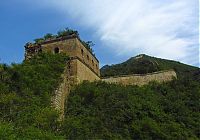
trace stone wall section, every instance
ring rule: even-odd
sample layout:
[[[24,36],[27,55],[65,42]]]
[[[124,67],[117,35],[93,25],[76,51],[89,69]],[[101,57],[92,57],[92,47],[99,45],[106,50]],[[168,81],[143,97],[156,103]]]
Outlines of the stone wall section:
[[[56,89],[53,97],[52,98],[52,106],[57,110],[60,112],[60,119],[61,121],[64,117],[64,113],[65,103],[66,99],[70,92],[71,86],[72,86],[71,84],[70,69],[69,70],[70,66],[70,61],[68,61],[66,65],[65,69],[62,75],[61,76],[62,81],[61,82],[57,89]]]
[[[81,42],[77,39],[76,42],[78,48],[77,49],[77,55],[76,53],[77,57],[78,57],[92,69],[99,75],[97,76],[100,76],[99,63],[98,59],[90,52],[85,48]]]
[[[99,76],[100,78],[99,62],[98,60],[92,52],[85,47],[79,37],[72,35],[73,36],[69,36],[63,37],[47,40],[39,44],[32,44],[30,43],[25,46],[25,59],[30,59],[35,55],[36,55],[41,52],[56,53],[62,53],[67,55],[71,58],[70,59],[67,63],[64,71],[62,75],[61,74],[62,80],[59,86],[58,87],[55,91],[55,93],[53,97],[52,98],[52,106],[56,108],[61,114],[60,119],[62,120],[64,116],[64,110],[67,99],[67,97],[72,87],[84,81],[85,80],[92,82],[96,80],[100,80]]]
[[[75,63],[76,63],[77,68],[76,79],[76,83],[78,84],[84,81],[85,80],[92,82],[95,81],[100,80],[100,77],[96,74],[83,63],[78,59],[74,59],[74,60],[71,61]]]
[[[70,56],[76,56],[77,52],[76,47],[76,38],[70,38],[66,40],[53,42],[41,44],[42,51],[44,52],[55,53],[55,48],[58,48],[59,49],[59,53],[63,53]]]
[[[111,77],[102,79],[102,81],[109,83],[112,83],[126,85],[135,85],[142,86],[149,83],[149,82],[154,81],[161,83],[163,82],[167,82],[173,80],[173,78],[177,78],[176,72],[173,70],[166,70],[168,71],[163,71],[157,72],[146,74],[141,74],[127,75],[115,77]]]
[[[99,76],[93,72],[93,70],[88,67],[79,59],[75,58],[70,58],[72,59],[68,61],[65,67],[65,69],[62,75],[61,76],[62,81],[56,90],[54,95],[52,98],[52,106],[60,112],[60,120],[63,120],[64,116],[64,112],[66,101],[67,103],[67,98],[69,94],[72,87],[78,84],[79,84],[85,80],[92,82],[98,80],[100,80]]]
[[[127,85],[137,85],[141,86],[147,84],[152,81],[163,82],[171,81],[174,77],[177,78],[175,71],[173,70],[164,71],[141,75],[141,74],[128,75],[115,77],[112,77],[101,79],[100,78],[99,62],[95,55],[90,52],[82,43],[80,39],[76,36],[68,36],[46,41],[41,44],[30,44],[27,46],[25,46],[26,51],[25,54],[25,59],[29,59],[40,52],[63,53],[69,56],[70,58],[65,67],[63,74],[61,75],[62,79],[59,86],[55,91],[54,97],[52,97],[52,106],[56,108],[61,113],[60,117],[61,121],[64,117],[64,112],[66,101],[72,87],[86,80],[91,82],[100,80],[104,81],[108,83],[113,83]]]

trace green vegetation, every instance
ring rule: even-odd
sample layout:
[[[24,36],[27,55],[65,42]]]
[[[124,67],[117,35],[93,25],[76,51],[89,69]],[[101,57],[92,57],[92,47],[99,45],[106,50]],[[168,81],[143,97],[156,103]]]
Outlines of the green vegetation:
[[[40,44],[44,42],[46,40],[43,38],[38,38],[34,40],[36,44]]]
[[[148,140],[161,139],[168,140],[175,139],[179,140],[180,139],[184,140],[191,139],[200,139],[200,84],[200,69],[177,62],[151,57],[144,55],[139,57],[135,57],[128,60],[128,61],[121,64],[102,68],[101,72],[105,76],[126,74],[137,73],[141,74],[160,70],[175,69],[178,75],[178,79],[174,79],[172,82],[159,84],[155,82],[149,84],[141,87],[135,86],[126,86],[96,82],[92,83],[86,82],[78,86],[70,93],[65,112],[66,119],[63,125],[62,133],[66,135],[66,139],[127,139],[150,139]]]
[[[73,30],[68,28],[66,28],[63,30],[58,31],[56,35],[54,35],[50,33],[45,34],[44,37],[35,39],[34,41],[36,41],[33,43],[40,44],[48,40],[54,39],[62,37],[68,37],[66,36],[77,35],[75,36],[79,37],[79,35],[78,31]]]
[[[177,72],[178,78],[180,78],[184,76],[188,76],[191,77],[191,75],[200,70],[198,68],[187,65],[174,61],[163,59],[152,57],[143,54],[135,57],[133,57],[128,60],[127,61],[120,64],[113,65],[109,66],[107,65],[101,68],[101,76],[104,77],[114,76],[118,75],[137,74],[144,74],[158,71],[165,70],[173,69]]]
[[[47,33],[47,34],[43,36],[45,37],[35,39],[34,42],[34,44],[41,44],[48,40],[53,40],[53,39],[65,37],[74,35],[78,37],[83,45],[85,46],[88,51],[89,51],[94,55],[95,55],[93,50],[92,48],[94,45],[95,44],[91,41],[85,41],[81,40],[79,35],[78,31],[70,29],[71,28],[65,28],[65,29],[58,31],[56,35],[50,34],[52,33]],[[28,46],[30,43],[27,43]]]
[[[95,45],[92,41],[88,41],[86,42],[82,40],[81,39],[82,44],[86,47],[87,51],[88,49],[90,53],[91,52],[94,56],[95,55],[93,49],[91,48]]]
[[[56,37],[52,34],[50,33],[47,33],[44,37],[45,40],[52,39]]]
[[[126,140],[137,139],[144,140],[142,139],[152,140],[156,139],[169,140],[175,139],[177,140],[200,139],[200,101],[199,103],[200,95],[200,82],[189,79],[183,79],[181,80],[175,80],[170,83],[159,84],[153,83],[142,87],[132,86],[122,86],[97,82],[92,83],[84,82],[71,92],[68,100],[65,114],[66,118],[63,127],[63,134],[65,134],[67,139],[117,139]]]
[[[146,139],[150,140],[159,139],[169,140],[174,139],[181,140],[194,139],[200,139],[200,79],[200,69],[185,65],[172,61],[163,60],[157,61],[160,65],[167,66],[172,64],[176,65],[176,71],[180,74],[179,79],[174,79],[172,82],[160,84],[153,82],[147,85],[141,87],[135,86],[125,86],[112,84],[108,84],[101,82],[92,82],[94,83],[85,82],[73,88],[66,103],[65,116],[64,121],[58,121],[59,112],[51,107],[51,98],[54,94],[56,88],[61,81],[61,77],[68,57],[61,54],[45,54],[41,53],[33,58],[20,64],[12,64],[10,67],[4,64],[0,65],[0,139],[5,140],[18,140],[25,139],[26,140],[45,139],[53,140],[74,139],[80,140],[85,139],[127,139]]]
[[[63,37],[72,35],[76,35],[79,36],[79,35],[78,31],[73,30],[68,28],[66,28],[63,30],[58,31],[57,36],[58,37]]]
[[[59,113],[51,107],[51,98],[58,84],[61,79],[61,73],[63,73],[64,67],[68,57],[61,55],[41,54],[37,56],[29,61],[26,61],[21,64],[13,64],[10,66],[4,65],[0,65],[0,123],[0,139],[6,139],[4,140],[15,139],[58,139],[61,137],[57,136],[59,124],[58,117]]]

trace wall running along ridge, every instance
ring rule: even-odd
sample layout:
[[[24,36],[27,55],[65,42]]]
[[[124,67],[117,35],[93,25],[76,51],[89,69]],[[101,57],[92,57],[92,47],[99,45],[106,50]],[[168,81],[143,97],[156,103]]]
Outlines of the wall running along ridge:
[[[145,74],[138,74],[112,77],[100,79],[99,61],[81,42],[81,40],[75,35],[74,35],[48,40],[40,44],[27,44],[25,47],[26,51],[25,52],[25,59],[31,59],[35,55],[41,52],[45,52],[56,53],[54,49],[58,49],[58,53],[63,53],[69,56],[70,60],[67,61],[64,72],[61,76],[62,81],[56,90],[54,95],[52,98],[52,106],[56,108],[60,113],[60,120],[64,119],[64,111],[68,95],[69,95],[71,88],[75,85],[79,84],[85,80],[92,82],[95,81],[104,81],[108,83],[112,83],[126,85],[136,85],[141,86],[147,84],[152,81],[163,82],[171,81],[174,77],[177,78],[177,76],[174,70],[162,71],[153,73]]]
[[[135,85],[142,86],[149,83],[149,82],[154,81],[161,83],[163,82],[167,82],[173,80],[173,78],[177,78],[176,72],[173,70],[168,70],[145,74],[138,74],[128,75],[116,77],[112,77],[101,79],[90,69],[83,63],[78,59],[72,59],[67,62],[63,75],[62,73],[62,81],[60,85],[55,92],[55,96],[52,98],[53,106],[61,113],[60,118],[60,120],[63,120],[64,116],[64,111],[68,96],[72,87],[75,85],[79,84],[85,80],[92,82],[95,81],[103,81],[107,83],[121,84],[124,85]]]
[[[64,71],[62,75],[61,74],[62,80],[62,81],[57,89],[56,89],[54,97],[52,97],[52,103],[53,107],[59,111],[61,115],[60,116],[60,120],[63,120],[64,116],[64,111],[68,96],[72,87],[78,84],[79,84],[85,80],[92,82],[98,80],[100,80],[99,76],[91,69],[79,59],[75,58],[71,58],[67,63]]]
[[[135,85],[142,86],[149,83],[149,82],[154,81],[161,83],[163,82],[167,82],[173,80],[173,78],[177,78],[176,72],[173,70],[168,70],[164,71],[161,71],[152,73],[144,74],[139,74],[127,75],[115,77],[111,77],[102,79],[102,81],[109,83],[119,84],[126,85]]]

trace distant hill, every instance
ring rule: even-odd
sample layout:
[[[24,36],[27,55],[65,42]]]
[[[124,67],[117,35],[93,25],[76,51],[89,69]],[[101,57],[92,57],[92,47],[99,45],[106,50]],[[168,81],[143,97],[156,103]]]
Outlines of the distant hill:
[[[190,76],[188,77],[199,78],[194,75],[196,75],[200,74],[200,69],[196,67],[187,65],[176,61],[169,60],[153,57],[144,54],[140,54],[140,55],[135,56],[124,62],[120,64],[110,65],[112,66],[106,65],[101,68],[101,76],[104,77],[115,76],[119,75],[138,74],[143,74],[150,73],[158,71],[166,70],[170,69],[174,69],[177,73],[178,77],[180,78],[184,76],[185,77]]]

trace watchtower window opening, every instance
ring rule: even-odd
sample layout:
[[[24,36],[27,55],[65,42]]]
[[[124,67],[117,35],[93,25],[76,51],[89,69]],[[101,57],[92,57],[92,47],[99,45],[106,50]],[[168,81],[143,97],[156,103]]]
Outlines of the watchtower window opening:
[[[94,61],[92,59],[92,64],[94,67]]]
[[[87,54],[87,60],[89,60],[89,56]]]
[[[83,50],[84,49],[81,49],[81,53],[83,57],[83,52],[84,54]]]
[[[55,55],[56,54],[60,52],[58,51],[60,51],[58,47],[57,46],[54,50]]]

